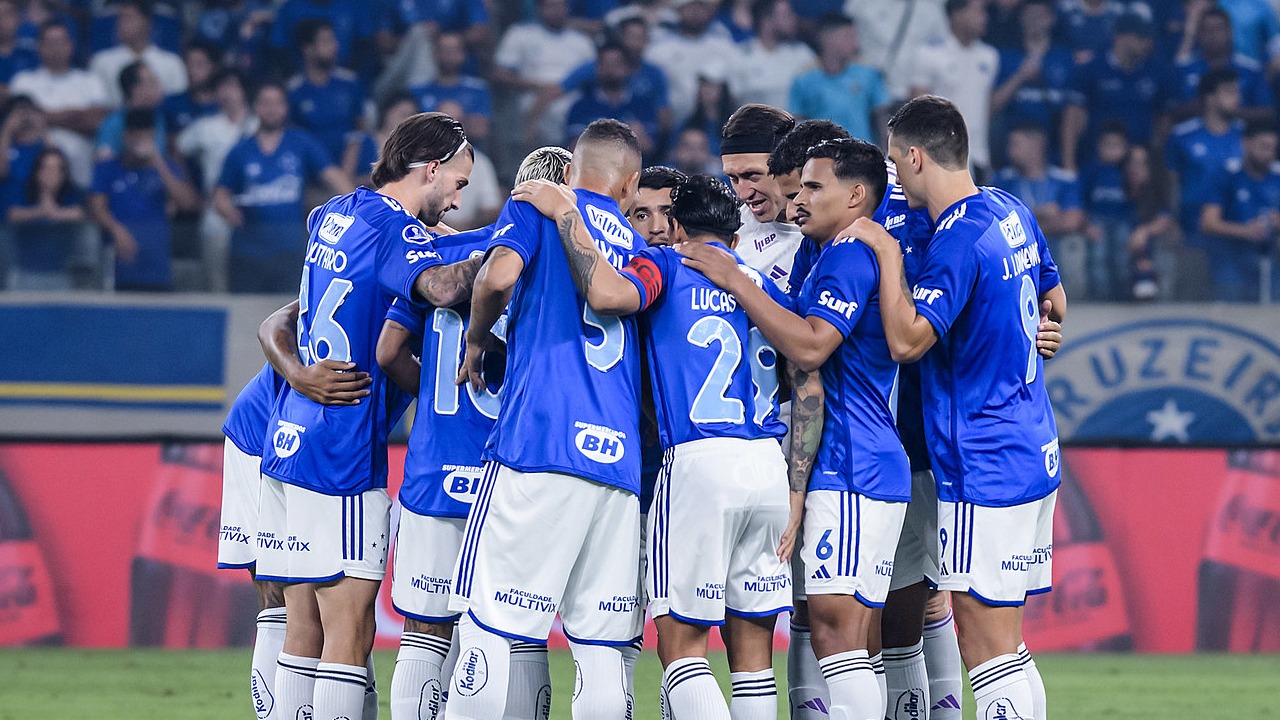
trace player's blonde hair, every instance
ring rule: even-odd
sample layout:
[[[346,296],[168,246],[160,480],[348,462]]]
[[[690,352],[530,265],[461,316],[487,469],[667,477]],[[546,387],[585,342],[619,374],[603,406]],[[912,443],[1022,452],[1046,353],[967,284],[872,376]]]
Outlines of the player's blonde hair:
[[[543,146],[529,153],[522,162],[515,177],[515,183],[519,184],[530,180],[541,179],[560,184],[565,183],[565,169],[572,160],[572,154],[566,149],[555,146]]]

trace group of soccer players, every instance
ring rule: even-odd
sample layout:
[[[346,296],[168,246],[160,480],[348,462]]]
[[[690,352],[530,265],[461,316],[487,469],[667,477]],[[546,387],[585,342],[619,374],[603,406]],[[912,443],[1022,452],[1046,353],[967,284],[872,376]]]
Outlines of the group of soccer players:
[[[262,598],[250,691],[259,718],[338,720],[377,715],[371,664],[375,602],[392,543],[386,436],[413,399],[417,402],[399,498],[391,599],[406,621],[391,688],[392,720],[546,718],[551,701],[545,642],[558,615],[577,664],[573,717],[630,719],[646,609],[657,624],[663,714],[676,720],[776,718],[772,641],[778,614],[791,612],[788,690],[794,718],[959,718],[962,659],[982,718],[1045,718],[1044,688],[1020,635],[1025,597],[1049,589],[1052,514],[1059,476],[1057,434],[1043,379],[1043,359],[1057,351],[1066,298],[1042,235],[1027,207],[1006,193],[972,183],[964,121],[950,101],[928,96],[908,102],[890,122],[889,156],[826,120],[799,123],[779,108],[747,104],[725,124],[721,158],[730,182],[642,166],[636,135],[625,124],[605,119],[587,126],[572,150],[541,148],[523,162],[512,197],[493,226],[458,232],[442,223],[471,170],[471,151],[460,124],[439,112],[410,117],[386,140],[368,188],[335,198],[311,213],[299,299],[265,320],[259,334],[269,362],[241,393],[228,416],[220,567],[250,568]],[[732,699],[726,703],[706,659],[710,627],[719,626],[732,672]]]

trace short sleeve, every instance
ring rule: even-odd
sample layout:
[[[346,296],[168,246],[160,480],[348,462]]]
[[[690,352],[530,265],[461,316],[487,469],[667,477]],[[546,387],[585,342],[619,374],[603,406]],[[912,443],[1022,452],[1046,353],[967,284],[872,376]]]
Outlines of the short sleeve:
[[[540,245],[540,227],[543,217],[530,203],[508,200],[504,206],[498,220],[494,225],[495,230],[488,246],[488,253],[497,247],[507,247],[515,251],[527,266],[536,258]]]
[[[1041,258],[1039,269],[1038,293],[1040,297],[1062,283],[1056,263],[1051,254],[1047,240],[1037,223],[1035,227],[1035,235]]]
[[[1080,209],[1082,205],[1081,184],[1077,176],[1064,176],[1060,181],[1058,197],[1058,202],[1060,210],[1071,210]]]
[[[622,277],[632,283],[639,292],[641,300],[640,309],[645,310],[665,294],[666,283],[671,271],[671,256],[659,247],[648,247],[636,254],[621,271]]]
[[[802,309],[801,315],[818,317],[831,323],[845,338],[851,333],[878,287],[879,270],[873,254],[869,247],[859,241],[845,240],[829,248],[819,259],[813,271],[811,287],[807,296],[807,306]]]
[[[410,304],[401,298],[397,297],[387,311],[386,320],[394,321],[404,327],[410,334],[421,337],[425,329],[425,312],[423,308]]]
[[[373,232],[381,234],[377,242],[378,282],[387,292],[414,303],[413,287],[417,277],[425,270],[445,263],[434,247],[432,239],[421,222],[402,213],[389,211],[375,218],[377,225],[373,227]]]
[[[313,135],[298,130],[300,141],[300,152],[304,160],[305,172],[307,179],[312,181],[316,180],[323,171],[334,164],[328,152]]]
[[[224,162],[217,181],[216,185],[227,189],[234,193],[241,193],[244,189],[244,165],[240,148],[236,147],[231,150]]]
[[[795,114],[802,117],[810,117],[810,112],[807,106],[807,96],[806,89],[808,73],[797,76],[792,82],[789,93],[789,109]]]
[[[517,72],[521,71],[521,37],[524,29],[520,24],[511,27],[499,42],[494,54],[494,64],[505,69]]]
[[[972,295],[979,271],[978,260],[974,251],[974,243],[955,235],[964,232],[973,232],[973,228],[963,224],[956,228],[937,234],[931,244],[914,291],[916,312],[928,320],[940,337],[945,336],[952,324],[964,309]]]

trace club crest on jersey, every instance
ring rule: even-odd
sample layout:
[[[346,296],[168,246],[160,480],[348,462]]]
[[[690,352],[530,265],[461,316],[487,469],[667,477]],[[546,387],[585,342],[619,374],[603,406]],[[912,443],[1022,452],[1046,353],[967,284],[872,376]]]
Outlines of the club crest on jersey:
[[[273,437],[272,445],[278,458],[288,458],[295,454],[300,447],[302,440],[301,436],[307,428],[290,422],[278,420],[278,428]]]
[[[1066,440],[1176,444],[1280,443],[1280,348],[1269,338],[1251,329],[1275,326],[1272,312],[1260,307],[1232,309],[1233,322],[1159,316],[1106,325],[1094,333],[1067,342],[1054,360],[1046,365],[1046,387],[1054,409],[1060,437]]]
[[[586,207],[588,221],[606,238],[609,243],[629,250],[633,248],[634,240],[634,233],[613,214],[588,203]]]
[[[606,427],[580,422],[576,422],[573,426],[579,430],[574,439],[575,448],[584,456],[593,461],[606,464],[614,464],[621,460],[625,453],[624,433]]]
[[[1025,229],[1016,211],[1010,213],[1008,217],[999,221],[999,226],[1004,237],[1009,247],[1014,248],[1020,247],[1025,244],[1027,239]]]
[[[429,243],[432,239],[424,227],[416,221],[406,225],[402,231],[402,237],[404,241],[417,244],[424,244]]]
[[[336,245],[346,231],[350,228],[354,221],[354,217],[334,212],[329,212],[323,217],[316,236],[321,240],[331,245]]]

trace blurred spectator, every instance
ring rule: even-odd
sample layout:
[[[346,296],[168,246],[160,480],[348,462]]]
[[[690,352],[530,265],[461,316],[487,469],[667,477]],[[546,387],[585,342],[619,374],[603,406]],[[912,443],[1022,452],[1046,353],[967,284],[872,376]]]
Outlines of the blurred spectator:
[[[619,0],[571,0],[570,5],[571,23],[582,32],[590,36],[597,36],[605,26],[605,18],[619,6]]]
[[[1127,243],[1116,248],[1114,255],[1108,258],[1111,263],[1111,299],[1123,300],[1126,289],[1133,300],[1174,299],[1176,293],[1181,297],[1195,297],[1195,291],[1176,291],[1177,286],[1192,284],[1196,270],[1202,270],[1204,262],[1180,261],[1177,252],[1179,230],[1171,214],[1168,177],[1146,146],[1136,144],[1128,149],[1123,168]],[[1121,248],[1127,249],[1129,267],[1124,266],[1126,259]],[[1125,285],[1126,271],[1131,285]]]
[[[207,196],[213,191],[227,155],[236,144],[256,131],[258,124],[257,118],[250,112],[243,77],[238,71],[229,69],[220,71],[211,82],[218,104],[218,113],[199,118],[177,137],[176,146],[179,153],[188,160],[188,166],[200,169],[200,190]],[[226,292],[225,270],[227,266],[231,229],[214,207],[205,207],[199,222],[201,253],[205,263],[206,285],[213,291]]]
[[[337,64],[351,68],[355,52],[368,46],[368,41],[377,29],[373,26],[378,15],[370,11],[366,3],[335,0],[285,0],[277,9],[270,36],[270,44],[277,58],[301,70],[301,49],[296,43],[295,33],[299,24],[306,20],[322,20],[328,22],[334,33],[338,47]],[[284,75],[292,74],[285,70]]]
[[[348,144],[342,157],[341,166],[344,172],[358,184],[372,187],[370,175],[381,149],[396,126],[404,120],[420,111],[417,101],[409,94],[403,93],[392,97],[380,105],[378,113],[378,126],[373,133],[359,131],[351,134],[348,139]]]
[[[723,0],[721,7],[717,15],[717,20],[729,33],[732,40],[737,43],[745,43],[753,38],[755,25],[753,14],[754,0]]]
[[[495,52],[492,78],[493,84],[520,92],[519,111],[523,116],[525,131],[524,144],[559,144],[563,130],[563,113],[551,112],[544,123],[544,103],[537,103],[539,96],[554,97],[560,94],[560,85],[572,70],[595,58],[595,47],[587,36],[569,26],[568,0],[537,0],[537,21],[516,24],[509,28],[499,42]]]
[[[47,146],[48,125],[47,116],[27,96],[17,95],[12,97],[6,105],[4,119],[0,127],[0,209],[7,211],[9,206],[18,202],[25,196],[26,188],[36,158]]]
[[[468,183],[461,191],[459,199],[459,207],[447,214],[445,222],[456,229],[467,230],[485,226],[496,220],[507,198],[499,185],[497,172],[491,159],[478,148],[473,148],[474,156],[473,167]],[[445,101],[433,109],[456,118],[461,114],[461,108],[455,101]]]
[[[717,77],[724,77],[739,61],[739,50],[721,27],[719,32],[712,30],[715,23],[715,4],[709,0],[672,0],[671,5],[677,13],[677,23],[674,31],[657,38],[649,47],[645,56],[648,61],[663,69],[669,81],[669,97],[674,122],[681,126],[696,110],[699,72],[712,74]]]
[[[673,148],[666,163],[687,174],[706,174],[718,177],[722,175],[722,167],[719,157],[711,153],[709,135],[703,128],[690,126],[682,129],[678,134]]]
[[[166,291],[172,288],[170,207],[182,211],[195,211],[200,205],[200,199],[194,188],[184,179],[180,167],[166,158],[157,148],[154,114],[145,110],[130,110],[126,116],[124,126],[124,149],[119,157],[99,162],[95,169],[89,204],[92,216],[106,234],[115,251],[115,275],[114,286],[117,290]]]
[[[19,72],[10,83],[10,93],[27,95],[47,114],[51,127],[50,140],[64,151],[71,165],[73,179],[82,187],[89,185],[92,173],[92,139],[107,112],[108,98],[107,92],[97,75],[72,67],[71,63],[75,50],[70,32],[59,21],[51,21],[41,26],[38,47],[41,63],[38,68]]]
[[[112,47],[118,40],[119,21],[116,2],[112,0],[92,0],[85,2],[55,0],[50,4],[75,13],[77,4],[91,6],[92,12],[88,24],[88,34],[83,44],[89,53],[95,53]],[[144,8],[144,13],[150,20],[150,42],[164,50],[175,53],[181,48],[183,30],[177,7],[178,3],[173,0],[149,0]]]
[[[180,93],[187,89],[188,81],[186,69],[180,57],[153,44],[151,38],[152,26],[151,3],[144,0],[120,0],[116,5],[116,36],[118,44],[93,54],[88,69],[99,78],[106,89],[109,103],[113,107],[121,107],[124,100],[118,81],[121,72],[126,66],[138,61],[145,62],[154,72],[165,95]]]
[[[269,34],[274,18],[272,3],[267,0],[219,0],[205,3],[196,17],[192,32],[196,41],[207,43],[224,51],[230,64],[244,71],[253,68],[254,59],[264,56]]]
[[[1023,36],[1021,18],[1022,10],[1027,3],[1023,0],[990,0],[988,7],[988,28],[984,39],[1000,51],[1019,47]],[[1051,4],[1050,11],[1054,12]]]
[[[718,78],[710,77],[706,74],[699,74],[698,104],[695,111],[684,126],[702,128],[707,134],[711,154],[718,156],[720,152],[720,130],[724,124],[739,104],[736,98],[732,96],[727,83]]]
[[[743,45],[740,61],[730,68],[729,83],[734,97],[741,103],[757,103],[780,107],[788,106],[791,83],[802,72],[812,67],[816,61],[815,53],[805,44],[797,40],[798,20],[789,0],[758,0],[751,5],[755,36]]]
[[[347,134],[354,128],[363,108],[363,91],[355,74],[347,69],[337,67],[340,46],[331,24],[325,20],[308,18],[295,25],[295,41],[303,57],[302,71],[288,82],[289,111],[292,121],[316,137],[331,157],[340,157],[345,147]]]
[[[1267,0],[1218,0],[1218,5],[1231,17],[1233,30],[1235,48],[1243,55],[1256,61],[1265,62],[1269,53],[1274,56],[1279,48],[1275,44],[1280,33],[1280,22],[1277,18],[1277,10],[1270,5]]]
[[[254,110],[260,126],[254,135],[240,142],[228,153],[214,191],[213,202],[218,212],[233,229],[229,258],[228,287],[231,292],[286,293],[296,290],[298,271],[305,246],[305,213],[302,203],[307,182],[322,179],[334,194],[349,192],[353,186],[344,173],[334,164],[322,145],[306,131],[287,127],[288,107],[285,92],[279,85],[268,83],[259,87],[254,99]]]
[[[1106,55],[1112,44],[1117,20],[1128,12],[1134,12],[1132,5],[1124,0],[1060,0],[1060,31],[1066,48],[1073,53],[1077,64],[1084,65]],[[1150,20],[1149,11],[1145,19]]]
[[[476,2],[472,0],[398,0],[397,4],[403,21],[408,25],[423,24],[429,35],[434,37],[442,33],[462,34],[469,46],[486,46],[490,40],[489,30],[490,18],[484,2]]]
[[[1256,301],[1260,299],[1262,271],[1269,266],[1271,277],[1267,278],[1272,296],[1263,300],[1275,300],[1275,262],[1264,263],[1263,258],[1274,258],[1280,219],[1280,171],[1277,167],[1277,131],[1273,121],[1251,121],[1245,126],[1242,161],[1230,163],[1203,210],[1201,225],[1213,271],[1214,299],[1232,301]]]
[[[1264,118],[1275,112],[1271,90],[1260,63],[1245,55],[1236,53],[1233,44],[1230,17],[1221,8],[1211,7],[1199,15],[1195,30],[1196,48],[1179,55],[1175,72],[1176,86],[1170,90],[1174,96],[1171,104],[1174,115],[1180,119],[1196,113],[1201,79],[1210,70],[1232,69],[1238,78],[1240,101],[1238,111],[1244,118]]]
[[[1237,118],[1241,102],[1240,86],[1235,71],[1229,68],[1208,71],[1199,81],[1200,115],[1175,127],[1165,146],[1165,161],[1177,182],[1179,190],[1179,219],[1184,228],[1196,229],[1204,203],[1211,197],[1214,186],[1228,161],[1239,159],[1242,153],[1243,125]]]
[[[916,62],[912,96],[929,93],[946,97],[953,101],[964,117],[969,134],[969,149],[970,163],[980,179],[987,177],[991,169],[989,134],[992,92],[999,67],[999,55],[995,49],[981,40],[986,28],[985,0],[947,0],[945,7],[949,31],[940,43],[921,49]]]
[[[1004,147],[1003,138],[1008,129],[1027,122],[1037,122],[1050,133],[1051,157],[1056,157],[1057,130],[1067,91],[1075,66],[1070,53],[1054,44],[1055,11],[1051,0],[1026,0],[1019,15],[1020,33],[1016,46],[1000,50],[1000,68],[991,102],[994,124],[999,128],[993,134],[993,141],[998,149]]]
[[[1130,151],[1126,128],[1121,124],[1113,121],[1100,131],[1095,151],[1082,167],[1080,178],[1083,203],[1087,215],[1090,256],[1090,276],[1086,279],[1092,291],[1088,295],[1105,299],[1121,299],[1124,295],[1123,289],[1129,278],[1129,239],[1134,223],[1133,207],[1126,192],[1125,163]]]
[[[994,184],[1019,198],[1032,210],[1041,229],[1049,242],[1051,252],[1066,278],[1085,278],[1086,250],[1083,232],[1085,224],[1079,183],[1075,175],[1048,163],[1046,131],[1039,124],[1029,123],[1014,128],[1009,134],[1007,154],[1011,165],[995,173]]]
[[[943,0],[880,0],[873,2],[851,0],[846,3],[847,13],[857,22],[863,62],[881,71],[891,97],[900,100],[908,100],[914,76],[916,57],[919,49],[942,43],[947,34],[947,21]]]
[[[122,68],[117,84],[120,88],[124,99],[123,107],[110,113],[100,125],[97,137],[95,155],[97,160],[104,160],[120,154],[124,145],[124,128],[126,115],[135,111],[144,111],[152,114],[158,151],[166,153],[168,146],[164,118],[161,108],[163,97],[159,81],[151,67],[142,61],[136,61]]]
[[[437,72],[435,79],[431,82],[410,87],[409,91],[415,98],[421,111],[433,110],[446,101],[457,103],[464,113],[456,119],[464,123],[468,138],[482,145],[490,136],[490,125],[493,114],[492,98],[487,82],[478,77],[464,74],[463,69],[467,59],[466,45],[463,36],[455,32],[443,32],[436,36],[434,47],[434,55]]]
[[[595,81],[580,93],[567,112],[563,142],[567,146],[594,120],[602,118],[614,118],[629,124],[636,133],[642,152],[646,154],[654,151],[659,133],[659,122],[657,108],[634,97],[629,90],[627,82],[631,72],[626,50],[619,43],[609,43],[600,48],[596,64]]]
[[[20,15],[17,0],[0,0],[0,101],[8,97],[8,86],[15,74],[21,71],[33,69],[39,65],[39,58],[31,48],[20,42],[18,34]]]
[[[11,228],[14,255],[9,287],[16,290],[38,290],[43,291],[68,290],[72,288],[72,262],[77,254],[81,227],[86,218],[82,195],[72,182],[66,157],[56,148],[45,148],[35,157],[34,170],[19,201],[7,209],[6,218]]]
[[[818,42],[819,66],[795,77],[791,87],[788,109],[798,117],[829,119],[847,129],[852,136],[873,142],[877,141],[881,125],[876,116],[890,101],[879,71],[855,62],[859,55],[858,33],[854,22],[846,16],[834,15],[821,21]]]
[[[1110,120],[1123,121],[1131,142],[1146,144],[1151,138],[1157,111],[1163,104],[1162,71],[1158,62],[1151,57],[1153,28],[1149,22],[1135,14],[1127,14],[1116,21],[1111,51],[1078,68],[1073,78],[1062,120],[1062,164],[1069,169],[1077,168],[1084,149],[1094,146],[1099,129]]]
[[[162,105],[167,130],[175,136],[199,118],[216,113],[218,108],[215,88],[212,81],[220,68],[218,48],[202,41],[194,41],[188,44],[183,54],[184,63],[189,81],[187,91],[166,96]]]

